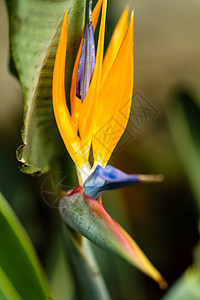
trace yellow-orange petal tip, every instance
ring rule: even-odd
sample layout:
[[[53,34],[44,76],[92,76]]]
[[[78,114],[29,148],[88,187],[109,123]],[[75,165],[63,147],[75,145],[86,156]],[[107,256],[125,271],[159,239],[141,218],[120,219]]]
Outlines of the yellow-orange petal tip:
[[[163,289],[163,290],[167,288],[168,286],[168,284],[165,279],[161,278],[159,282],[158,283],[161,289]]]
[[[129,10],[129,5],[126,5],[124,11],[128,12]]]

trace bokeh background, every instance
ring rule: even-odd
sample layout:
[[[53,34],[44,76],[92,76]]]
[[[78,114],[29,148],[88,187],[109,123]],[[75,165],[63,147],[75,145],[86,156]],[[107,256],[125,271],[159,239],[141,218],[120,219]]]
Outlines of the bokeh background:
[[[111,160],[112,164],[128,173],[161,173],[165,175],[165,182],[133,187],[105,194],[104,205],[113,218],[126,228],[154,264],[161,272],[171,286],[194,261],[194,254],[199,237],[198,224],[200,201],[200,172],[199,143],[200,121],[200,43],[199,36],[200,20],[199,16],[200,4],[198,0],[167,1],[149,0],[108,1],[108,10],[106,40],[107,45],[115,25],[126,4],[135,10],[135,76],[133,106],[131,117],[126,131]],[[41,261],[48,274],[51,285],[57,300],[71,299],[75,286],[63,253],[57,211],[46,203],[42,194],[42,187],[48,175],[40,177],[33,177],[19,172],[20,163],[16,160],[15,151],[21,143],[20,131],[22,126],[23,108],[21,89],[18,82],[9,72],[9,37],[7,11],[3,0],[0,4],[0,129],[0,154],[1,158],[0,179],[0,189],[11,204],[29,234]],[[161,290],[153,281],[126,263],[107,254],[94,245],[94,250],[113,299],[161,299],[166,292]]]

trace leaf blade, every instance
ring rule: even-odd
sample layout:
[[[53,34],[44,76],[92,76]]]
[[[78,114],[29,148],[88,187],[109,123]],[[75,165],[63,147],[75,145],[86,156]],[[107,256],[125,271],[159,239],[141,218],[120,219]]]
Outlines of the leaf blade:
[[[0,259],[0,265],[3,271],[6,275],[19,294],[23,299],[43,299],[45,300],[50,298],[50,292],[47,281],[43,273],[42,269],[40,265],[33,247],[27,235],[19,221],[9,205],[0,193],[0,230],[1,236]]]
[[[69,98],[69,94],[71,75],[77,49],[82,35],[85,12],[85,0],[51,1],[15,0],[7,1],[8,11],[9,11],[11,52],[22,88],[24,103],[24,125],[22,129],[22,135],[23,145],[18,148],[17,155],[18,160],[23,163],[21,168],[24,173],[44,173],[49,171],[51,163],[54,157],[63,155],[64,147],[56,126],[53,113],[51,97],[52,93],[51,88],[54,61],[60,32],[60,24],[67,8],[69,12],[69,22],[67,64],[66,80],[67,98]]]
[[[5,298],[7,300],[22,300],[18,293],[10,281],[1,267],[0,268],[0,299]]]

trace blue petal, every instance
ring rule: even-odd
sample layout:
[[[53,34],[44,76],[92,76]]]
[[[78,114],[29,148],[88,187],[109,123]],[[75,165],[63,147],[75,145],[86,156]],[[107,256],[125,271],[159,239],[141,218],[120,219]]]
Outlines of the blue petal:
[[[87,93],[93,73],[95,65],[96,58],[95,53],[95,47],[94,36],[93,27],[91,23],[89,23],[86,27],[85,29],[82,48],[79,64],[78,69],[77,77],[76,92],[76,96],[81,99],[83,101]]]
[[[108,165],[103,169],[102,167],[98,165],[95,170],[86,180],[83,186],[84,188],[84,192],[85,194],[94,198],[98,198],[104,191],[116,189],[123,187],[132,185],[140,183],[140,175],[136,174],[132,174],[130,175],[123,172],[118,169]]]

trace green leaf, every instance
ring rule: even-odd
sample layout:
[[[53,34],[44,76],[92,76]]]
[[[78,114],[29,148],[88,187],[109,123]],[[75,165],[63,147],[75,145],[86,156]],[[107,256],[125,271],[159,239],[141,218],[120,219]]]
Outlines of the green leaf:
[[[175,284],[164,297],[163,300],[199,300],[200,298],[200,271],[195,267],[190,267],[184,274]]]
[[[172,137],[175,146],[180,160],[187,176],[197,202],[200,212],[200,186],[199,182],[200,166],[200,158],[199,154],[200,148],[199,138],[200,122],[200,110],[198,102],[190,91],[184,88],[180,88],[182,89],[175,90],[172,96],[172,100],[168,110],[167,109],[167,114]]]
[[[0,193],[0,239],[1,243],[0,250],[0,299],[19,300],[19,299],[28,300],[34,300],[36,299],[45,300],[50,298],[50,292],[46,278],[44,275],[32,245],[27,235],[19,221],[9,205]]]
[[[0,268],[0,299],[2,300],[6,299],[7,300],[22,300],[22,299],[19,295],[15,288],[10,281],[1,267]]]
[[[172,100],[169,107],[168,106],[167,114],[172,137],[178,155],[191,187],[197,203],[200,212],[200,187],[199,183],[200,165],[200,159],[199,155],[200,147],[199,139],[200,121],[200,103],[191,90],[184,87],[180,87],[172,92]],[[163,299],[164,300],[196,300],[200,299],[200,245],[199,242],[194,251],[194,265],[186,270],[185,272],[172,287]]]
[[[78,47],[83,31],[85,12],[85,6],[86,0],[51,1],[35,0],[7,0],[9,16],[11,53],[13,62],[21,84],[24,102],[24,125],[22,131],[22,135],[23,145],[17,150],[17,157],[19,161],[23,163],[22,170],[27,173],[43,173],[49,171],[51,162],[53,158],[62,154],[64,148],[54,119],[51,97],[52,95],[52,79],[53,69],[57,46],[61,27],[61,23],[66,9],[68,9],[68,44],[66,68],[66,89],[67,99],[69,100],[70,83],[73,65]]]

